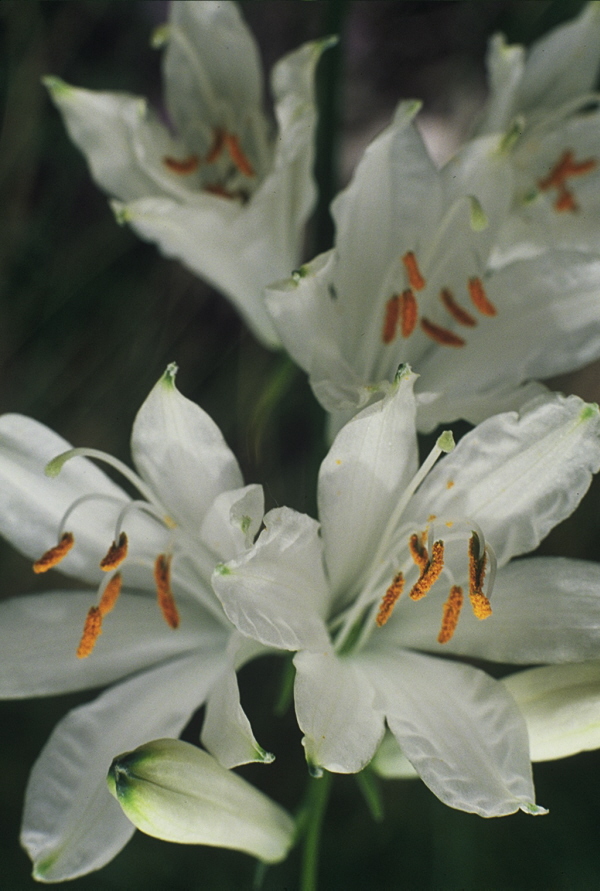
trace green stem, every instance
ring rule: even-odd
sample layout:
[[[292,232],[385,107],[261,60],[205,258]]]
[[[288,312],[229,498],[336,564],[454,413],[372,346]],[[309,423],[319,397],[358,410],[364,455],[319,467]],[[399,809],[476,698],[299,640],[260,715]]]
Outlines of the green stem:
[[[326,771],[321,778],[310,778],[309,795],[306,819],[306,825],[300,883],[300,891],[317,891],[320,840],[322,827],[332,782],[332,774]]]

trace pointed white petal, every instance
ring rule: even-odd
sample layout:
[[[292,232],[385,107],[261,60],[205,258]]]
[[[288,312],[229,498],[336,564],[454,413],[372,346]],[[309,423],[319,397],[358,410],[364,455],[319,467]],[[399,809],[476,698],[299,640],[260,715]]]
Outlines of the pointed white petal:
[[[404,369],[384,399],[365,409],[341,430],[321,466],[319,477],[318,498],[326,565],[330,582],[339,602],[349,593],[373,558],[393,508],[417,470],[418,454],[415,426],[415,402],[412,387],[417,376]]]
[[[240,777],[224,768],[211,756],[194,746],[175,739],[158,739],[116,758],[109,773],[109,787],[132,822],[145,833],[164,840],[188,844],[204,844],[244,851],[266,862],[278,862],[286,856],[294,838],[294,822],[284,810]]]
[[[412,653],[380,650],[369,658],[367,669],[384,702],[387,721],[403,752],[432,791],[449,806],[488,817],[505,815],[521,809],[529,810],[535,800],[525,723],[514,702],[501,684],[480,671],[469,666]]]
[[[501,663],[531,664],[547,662],[581,661],[595,657],[600,651],[600,564],[556,557],[536,557],[514,561],[500,569],[496,577],[491,598],[493,614],[484,621],[477,620],[465,604],[453,638],[443,646],[436,643],[437,631],[441,623],[442,602],[432,596],[416,604],[407,600],[398,604],[391,620],[381,633],[390,636],[398,645],[433,650],[442,653],[456,653]]]
[[[381,741],[384,731],[384,716],[381,707],[377,707],[375,691],[369,680],[351,658],[340,658],[329,648],[322,653],[300,652],[293,658],[297,673],[294,688],[295,707],[299,725],[304,734],[302,741],[308,765],[314,770],[324,769],[340,773],[357,773],[368,764]]]
[[[508,413],[488,419],[463,438],[453,453],[440,461],[426,479],[407,508],[407,515],[423,523],[432,512],[440,519],[470,519],[479,524],[495,551],[500,565],[505,564],[512,556],[532,550],[556,524],[573,512],[589,486],[592,474],[600,468],[600,414],[597,406],[587,405],[577,397],[564,397],[554,394],[535,401],[519,416]]]
[[[503,679],[504,684],[515,699],[525,719],[530,739],[531,757],[533,761],[551,760],[572,755],[582,751],[600,748],[600,662],[596,660],[584,663],[542,667],[520,672]]]
[[[485,112],[484,118],[479,128],[479,132],[492,132],[503,131],[508,127],[515,112],[516,97],[523,75],[525,63],[525,52],[523,46],[513,46],[507,45],[503,35],[497,34],[490,38],[486,60],[489,81],[490,95]]]
[[[175,385],[176,366],[171,364],[154,387],[138,412],[133,426],[131,446],[133,459],[140,474],[151,486],[174,519],[192,534],[197,533],[208,509],[221,492],[240,487],[243,483],[238,464],[217,426],[202,409],[179,393]]]
[[[154,593],[122,593],[114,610],[103,621],[103,632],[90,656],[80,659],[75,656],[88,610],[95,603],[96,593],[91,591],[56,591],[10,599],[0,604],[0,656],[4,669],[0,675],[0,698],[17,698],[58,694],[105,685],[117,679],[204,647],[225,646],[227,635],[196,602],[182,597],[177,602],[181,622],[177,631],[168,627],[161,616]]]
[[[265,528],[252,549],[240,557],[217,569],[212,579],[213,587],[228,617],[241,633],[271,647],[290,650],[322,648],[330,642],[322,618],[328,613],[329,593],[323,567],[322,545],[317,521],[285,507],[268,512],[264,519]]]
[[[262,487],[256,483],[242,488],[224,492],[218,495],[206,514],[200,532],[200,537],[217,556],[223,561],[229,560],[247,548],[251,546],[260,527],[264,512],[264,495]]]
[[[132,834],[133,828],[107,790],[105,778],[113,758],[118,754],[160,734],[178,735],[195,709],[201,705],[223,665],[224,651],[216,649],[176,659],[110,689],[92,703],[73,710],[57,726],[32,770],[26,795],[21,841],[34,863],[34,876],[44,882],[56,882],[77,877],[105,865],[118,853]]]

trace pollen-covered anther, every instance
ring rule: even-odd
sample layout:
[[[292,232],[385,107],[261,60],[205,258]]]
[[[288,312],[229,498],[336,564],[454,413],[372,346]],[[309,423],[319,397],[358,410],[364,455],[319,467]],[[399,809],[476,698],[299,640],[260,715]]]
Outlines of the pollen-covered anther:
[[[420,536],[415,533],[410,536],[409,543],[409,549],[413,560],[422,572],[425,570],[429,561],[429,555],[424,543],[424,535]]]
[[[122,585],[122,578],[120,573],[116,573],[106,586],[102,594],[98,608],[102,617],[108,614],[114,607],[120,594]]]
[[[443,569],[444,563],[444,545],[442,541],[438,540],[433,543],[431,559],[427,563],[419,578],[412,588],[409,595],[412,600],[420,600],[429,592],[439,577]]]
[[[230,158],[241,174],[247,177],[254,177],[255,173],[254,169],[248,157],[244,152],[236,135],[225,132],[225,142]]]
[[[453,637],[458,621],[464,600],[462,588],[456,585],[451,588],[448,598],[443,606],[442,625],[437,639],[439,644],[445,644]]]
[[[391,616],[395,605],[403,592],[404,584],[404,578],[402,572],[398,572],[395,576],[391,584],[388,588],[382,599],[376,619],[376,624],[380,627],[384,626]]]
[[[91,654],[98,638],[102,632],[102,614],[99,607],[93,606],[88,612],[85,622],[83,632],[76,654],[78,658],[85,658]]]
[[[69,532],[65,532],[62,536],[58,544],[46,551],[33,565],[33,571],[37,574],[43,573],[54,567],[63,560],[74,545],[74,538],[73,534]]]
[[[489,600],[483,592],[483,585],[485,578],[487,563],[487,556],[485,551],[480,555],[480,542],[479,537],[474,531],[469,541],[469,597],[474,615],[479,619],[484,619],[489,617],[493,613]]]
[[[477,323],[476,319],[466,310],[456,302],[451,291],[447,288],[443,288],[440,292],[440,298],[444,306],[453,318],[460,324],[467,327],[474,327]]]
[[[172,157],[168,156],[163,157],[163,162],[167,169],[173,173],[180,175],[189,175],[197,171],[200,165],[200,158],[196,155],[191,155],[187,158],[182,160],[178,160]]]
[[[171,628],[176,629],[179,624],[179,616],[171,586],[171,556],[167,554],[160,554],[156,559],[154,566],[154,576],[157,592],[158,603],[164,618],[167,623]]]
[[[400,310],[400,297],[394,294],[386,303],[383,327],[381,336],[383,344],[389,344],[395,339]]]
[[[426,285],[426,281],[420,271],[416,257],[413,251],[409,251],[403,255],[402,260],[406,270],[410,287],[417,291],[422,290]]]
[[[473,612],[473,613],[477,619],[482,620],[488,618],[492,613],[492,608],[488,598],[481,592],[470,593],[470,600]]]
[[[100,568],[105,571],[111,571],[117,568],[126,558],[128,549],[128,540],[125,532],[121,532],[118,541],[113,541],[107,553],[100,563]]]
[[[400,296],[400,304],[399,308],[400,312],[401,333],[403,338],[408,338],[413,332],[416,326],[418,318],[418,311],[417,302],[414,294],[411,289],[405,289]]]
[[[481,314],[488,317],[493,317],[497,315],[497,311],[495,306],[488,298],[481,280],[478,276],[468,279],[468,288],[472,303]]]
[[[421,325],[422,329],[426,335],[439,344],[445,346],[460,347],[465,346],[466,341],[462,338],[451,331],[435,324],[423,316],[421,320]]]

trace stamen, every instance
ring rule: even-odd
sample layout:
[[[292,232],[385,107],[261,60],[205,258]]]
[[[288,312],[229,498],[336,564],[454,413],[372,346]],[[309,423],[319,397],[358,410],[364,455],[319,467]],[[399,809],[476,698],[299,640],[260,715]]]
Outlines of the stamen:
[[[419,268],[416,257],[413,251],[409,251],[402,257],[402,261],[405,267],[410,285],[411,288],[417,291],[422,290],[426,285],[426,281],[422,275]]]
[[[400,310],[400,299],[398,295],[393,295],[386,303],[384,322],[382,332],[382,342],[387,345],[395,339],[397,326]]]
[[[85,658],[90,655],[94,648],[97,640],[102,632],[102,615],[99,607],[94,606],[89,609],[85,622],[83,632],[76,654],[78,658]]]
[[[255,172],[253,167],[247,156],[242,149],[239,140],[237,136],[229,133],[225,133],[225,140],[228,152],[234,164],[243,175],[249,177],[255,177]]]
[[[451,639],[456,629],[463,603],[463,592],[461,587],[454,585],[451,589],[447,600],[443,606],[443,615],[441,628],[437,639],[439,644],[445,644]]]
[[[117,568],[126,558],[128,549],[128,542],[126,532],[121,532],[118,541],[113,541],[107,553],[100,563],[100,568],[106,571],[111,571]]]
[[[102,617],[108,614],[114,607],[120,594],[122,585],[122,578],[120,573],[116,573],[108,582],[102,594],[98,608]]]
[[[163,157],[163,162],[168,169],[173,173],[180,175],[188,175],[197,171],[201,162],[197,155],[191,155],[187,158],[180,161],[172,157],[168,156]]]
[[[474,305],[481,314],[490,317],[496,316],[497,312],[496,308],[487,297],[481,278],[475,277],[468,280],[468,287],[471,299]]]
[[[408,338],[413,332],[417,323],[418,313],[417,302],[414,294],[411,289],[405,289],[400,298],[401,333],[403,338]]]
[[[451,291],[447,288],[443,288],[440,293],[440,297],[445,307],[455,320],[460,324],[469,327],[474,327],[477,323],[475,318],[467,311],[456,302]]]
[[[480,555],[480,539],[477,533],[473,532],[469,541],[469,596],[474,615],[479,619],[484,619],[493,614],[489,600],[484,594],[482,589],[485,578],[487,563],[487,555],[485,551]]]
[[[165,621],[169,624],[171,628],[176,629],[179,624],[179,616],[171,587],[170,576],[171,556],[166,554],[160,554],[156,559],[154,567],[154,575],[157,591],[158,602]]]
[[[58,544],[46,551],[33,565],[33,571],[37,574],[43,573],[54,567],[61,562],[74,545],[74,538],[73,534],[69,532],[65,532],[62,536]]]
[[[384,626],[391,616],[395,605],[402,593],[404,586],[404,578],[402,572],[398,572],[391,583],[382,599],[376,619],[376,624],[380,627]]]
[[[586,175],[598,167],[598,160],[590,158],[580,162],[574,161],[574,154],[572,150],[565,150],[557,162],[546,177],[538,181],[538,188],[542,191],[547,191],[553,188],[557,189],[557,197],[553,207],[560,212],[567,211],[576,212],[579,208],[574,196],[567,186],[568,178]]]
[[[562,212],[566,211],[571,212],[576,212],[579,210],[579,206],[576,201],[574,196],[564,185],[559,191],[557,199],[555,200],[554,207],[558,212]]]
[[[424,317],[421,320],[421,326],[425,334],[438,343],[442,345],[456,347],[461,347],[465,345],[465,340],[447,329],[437,325],[431,322]]]
[[[409,595],[412,600],[419,600],[425,596],[431,589],[439,577],[443,569],[444,563],[444,543],[440,540],[433,543],[431,560],[427,564],[420,577],[411,590]]]
[[[424,544],[425,538],[425,533],[420,537],[416,534],[412,534],[409,540],[409,549],[413,560],[419,568],[422,573],[427,566],[429,560],[428,551]]]
[[[213,133],[213,143],[205,158],[205,164],[213,164],[219,157],[223,150],[225,142],[225,131],[221,128],[214,128]]]

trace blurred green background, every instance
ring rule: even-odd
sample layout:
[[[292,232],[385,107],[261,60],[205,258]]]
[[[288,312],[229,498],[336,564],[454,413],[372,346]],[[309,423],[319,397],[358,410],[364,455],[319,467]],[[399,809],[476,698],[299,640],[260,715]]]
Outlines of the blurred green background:
[[[178,388],[211,414],[239,458],[247,481],[265,485],[268,508],[282,503],[315,514],[315,476],[325,451],[322,416],[300,371],[291,373],[283,356],[265,352],[243,328],[230,304],[175,262],[161,258],[156,249],[116,224],[103,194],[92,184],[83,158],[69,140],[39,81],[48,72],[82,87],[130,91],[160,102],[160,55],[148,47],[151,30],[166,18],[166,2],[88,0],[0,0],[0,91],[2,114],[0,141],[0,411],[24,412],[51,426],[75,444],[94,446],[128,460],[128,436],[135,412],[169,361],[179,362]],[[522,814],[489,821],[447,809],[418,781],[381,783],[386,821],[374,824],[352,777],[336,777],[322,845],[322,889],[589,889],[600,885],[600,755],[588,753],[534,768],[539,802],[550,809],[549,816],[535,820]],[[558,0],[471,2],[357,2],[342,4],[316,1],[241,3],[268,66],[303,41],[328,32],[334,15],[344,11],[338,183],[345,181],[366,143],[385,123],[399,98],[424,98],[424,126],[452,140],[464,135],[485,94],[483,61],[487,37],[500,29],[512,40],[527,43],[579,10],[581,3]],[[163,844],[138,833],[116,860],[100,872],[71,883],[72,889],[171,890],[252,888],[255,862],[238,853]],[[89,695],[0,704],[0,888],[9,891],[40,887],[30,879],[30,865],[17,840],[27,773],[58,718]],[[242,670],[242,697],[262,745],[277,754],[275,765],[245,768],[244,774],[292,810],[302,799],[306,774],[294,716],[273,717],[282,663],[266,658]],[[552,533],[542,552],[600,559],[600,486],[594,485],[577,514]],[[1,598],[47,588],[48,581],[33,576],[29,562],[0,542]],[[296,888],[299,858],[295,851],[287,862],[267,872],[264,889]],[[563,383],[589,398],[600,392],[596,371]],[[306,256],[326,247],[327,225],[311,227]],[[202,716],[195,717],[185,736],[195,742]]]

